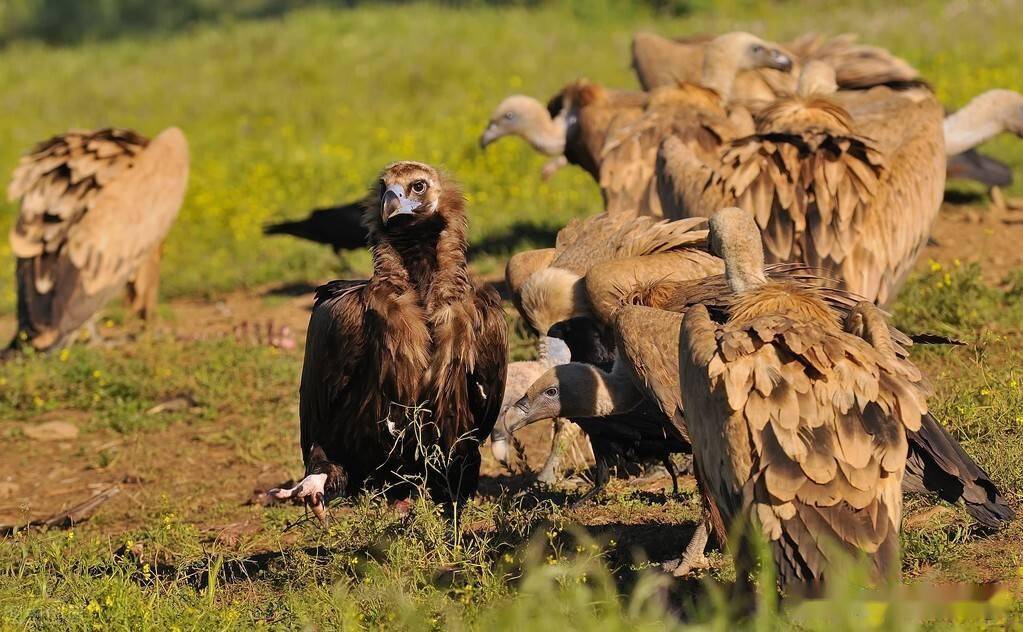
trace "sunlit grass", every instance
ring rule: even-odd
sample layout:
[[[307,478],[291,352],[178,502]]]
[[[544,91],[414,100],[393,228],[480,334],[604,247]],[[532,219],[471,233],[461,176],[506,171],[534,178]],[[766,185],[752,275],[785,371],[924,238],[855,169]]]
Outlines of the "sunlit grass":
[[[572,216],[595,212],[601,206],[596,186],[577,169],[564,169],[547,183],[538,176],[544,159],[518,141],[504,141],[481,153],[475,142],[492,107],[508,93],[523,92],[547,98],[568,80],[582,76],[624,88],[636,86],[627,65],[630,33],[643,28],[671,35],[741,28],[782,39],[810,30],[860,33],[864,40],[888,46],[918,66],[951,108],[987,87],[1023,87],[1014,23],[1021,6],[1014,0],[997,3],[920,3],[898,8],[819,1],[810,4],[737,2],[677,19],[617,8],[611,3],[565,3],[538,10],[479,8],[460,10],[418,4],[333,11],[320,9],[291,12],[281,19],[198,27],[181,33],[59,49],[23,42],[0,52],[0,173],[10,173],[20,153],[47,136],[75,127],[130,126],[152,135],[168,125],[182,126],[191,141],[191,181],[184,208],[167,244],[163,278],[165,295],[213,295],[230,289],[276,282],[321,280],[345,270],[366,273],[369,258],[358,252],[339,262],[327,249],[285,238],[264,239],[259,228],[268,221],[301,215],[310,208],[357,198],[384,164],[398,158],[415,158],[442,165],[463,181],[470,201],[472,238],[479,239],[522,221],[556,229]],[[8,244],[0,245],[0,312],[12,310],[14,295]],[[991,152],[1018,167],[1023,163],[1023,144],[1003,138],[992,144]],[[0,232],[6,232],[15,210],[9,203],[0,212]],[[479,262],[481,272],[499,273],[503,257]]]

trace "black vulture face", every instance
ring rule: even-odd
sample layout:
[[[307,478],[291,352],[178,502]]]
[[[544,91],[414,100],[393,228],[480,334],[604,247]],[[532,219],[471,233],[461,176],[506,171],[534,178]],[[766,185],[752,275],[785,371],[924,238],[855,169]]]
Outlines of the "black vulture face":
[[[441,194],[441,181],[439,175],[432,167],[419,162],[405,161],[390,165],[381,176],[379,187],[381,193],[380,206],[381,221],[384,226],[418,220],[432,215],[437,211]]]

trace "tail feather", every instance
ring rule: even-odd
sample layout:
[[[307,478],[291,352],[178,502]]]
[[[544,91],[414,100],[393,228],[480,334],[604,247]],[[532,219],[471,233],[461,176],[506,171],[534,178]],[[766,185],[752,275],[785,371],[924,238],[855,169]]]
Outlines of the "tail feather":
[[[990,477],[965,451],[962,447],[932,415],[928,414],[923,417],[920,430],[909,434],[910,449],[903,486],[904,491],[925,492],[935,493],[945,501],[953,503],[962,499],[969,514],[986,527],[997,529],[1015,516],[1014,511],[1008,506]]]

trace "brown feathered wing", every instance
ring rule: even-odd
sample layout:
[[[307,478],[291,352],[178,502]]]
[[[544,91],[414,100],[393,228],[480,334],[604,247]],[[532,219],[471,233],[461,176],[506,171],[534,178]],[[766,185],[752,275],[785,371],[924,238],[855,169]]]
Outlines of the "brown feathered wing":
[[[44,348],[55,344],[78,328],[127,282],[136,269],[162,243],[180,209],[188,178],[188,145],[182,132],[172,127],[150,141],[129,130],[107,129],[96,132],[74,132],[48,140],[22,159],[7,192],[11,199],[21,198],[21,211],[9,237],[18,263],[20,328],[37,339],[37,346]]]
[[[879,577],[895,571],[901,510],[901,483],[907,455],[907,433],[918,430],[926,407],[925,396],[902,365],[891,362],[862,339],[828,326],[782,315],[765,315],[746,322],[718,325],[701,305],[687,311],[680,336],[682,388],[698,471],[724,522],[717,528],[731,529],[736,520],[751,521],[772,546],[782,585],[818,585],[827,578],[837,551],[866,554]]]

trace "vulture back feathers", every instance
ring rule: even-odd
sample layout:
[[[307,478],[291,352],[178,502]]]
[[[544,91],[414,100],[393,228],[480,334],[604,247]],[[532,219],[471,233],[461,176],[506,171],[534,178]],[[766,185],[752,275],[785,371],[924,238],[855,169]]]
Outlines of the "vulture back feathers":
[[[944,434],[927,412],[928,388],[920,371],[905,357],[904,337],[889,326],[885,315],[868,301],[844,305],[834,299],[841,291],[819,289],[785,279],[771,279],[764,274],[763,255],[754,218],[739,209],[726,209],[711,219],[711,249],[723,257],[732,298],[724,311],[695,304],[684,313],[679,338],[679,375],[697,472],[705,494],[713,501],[719,534],[727,534],[737,521],[757,529],[772,546],[781,586],[820,587],[833,574],[837,551],[867,556],[878,579],[896,574],[903,490],[921,490],[921,455],[932,465],[945,461],[945,491],[933,484],[928,489],[958,497],[954,489],[967,487],[984,508],[966,507],[985,524],[997,514],[1012,516],[995,492],[988,495],[972,476],[978,471],[986,484],[988,478],[958,446],[936,445]]]
[[[113,128],[90,132],[71,132],[42,143],[20,161],[7,192],[10,199],[21,199],[20,212],[9,238],[17,261],[19,334],[12,344],[13,348],[25,342],[42,351],[59,345],[87,321],[126,283],[133,282],[145,309],[154,308],[158,281],[159,249],[179,211],[187,184],[189,160],[187,140],[178,128],[167,129],[151,141],[133,131]]]
[[[478,444],[490,433],[500,409],[506,376],[506,327],[498,293],[470,278],[466,268],[466,221],[463,195],[457,184],[426,164],[400,161],[385,169],[369,198],[364,217],[373,253],[374,273],[368,281],[336,281],[320,288],[310,322],[302,380],[300,404],[302,449],[308,475],[326,474],[325,494],[355,493],[366,486],[399,483],[411,476],[424,476],[433,496],[443,500],[460,500],[475,493],[480,462]]]
[[[756,134],[722,146],[716,159],[706,162],[682,142],[670,138],[662,144],[658,158],[658,187],[665,214],[670,217],[706,216],[720,208],[738,204],[756,216],[769,262],[804,262],[840,278],[852,292],[884,306],[892,300],[927,239],[943,194],[945,157],[942,143],[941,108],[929,92],[897,93],[884,87],[865,92],[843,93],[827,98],[818,96],[783,98],[758,115]]]

